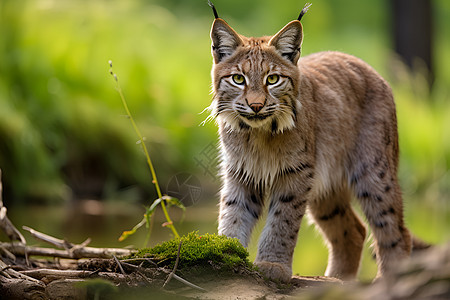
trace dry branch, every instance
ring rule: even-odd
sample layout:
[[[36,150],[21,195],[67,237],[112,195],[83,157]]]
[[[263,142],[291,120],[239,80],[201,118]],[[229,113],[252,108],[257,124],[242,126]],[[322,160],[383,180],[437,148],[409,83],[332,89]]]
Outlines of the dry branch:
[[[180,241],[178,248],[177,255],[174,267],[172,271],[168,276],[166,280],[163,285],[163,288],[169,283],[176,271],[179,263],[180,254],[182,243],[182,241]]]
[[[115,283],[120,283],[127,282],[129,276],[114,272],[95,272],[83,270],[69,270],[47,269],[32,269],[34,270],[19,271],[24,275],[40,280],[47,278],[48,281],[52,281],[60,279],[77,278],[81,279],[94,278],[99,277],[111,281]]]
[[[7,216],[7,210],[5,206],[4,208],[2,197],[2,189],[1,172],[1,168],[0,170],[0,229],[2,229],[11,241],[19,241],[25,244],[26,242],[25,238],[23,236],[12,223]]]
[[[68,270],[48,269],[34,269],[30,270],[20,271],[20,273],[31,277],[39,280],[47,276],[65,278],[86,278],[91,276],[93,272],[92,271],[80,270]]]
[[[152,264],[156,267],[158,267],[158,264],[149,258],[132,258],[130,259],[124,259],[120,261],[123,262],[141,262],[141,266],[144,262],[148,262]]]
[[[16,271],[6,264],[1,260],[0,261],[0,274],[2,274],[9,278],[14,278],[29,281],[39,284],[40,282],[37,280],[33,278],[21,273],[17,271]]]
[[[29,232],[33,237],[37,239],[48,243],[59,248],[64,249],[69,249],[73,247],[74,247],[74,245],[64,240],[58,239],[49,235],[42,233],[31,228],[27,226],[22,226],[22,230],[23,229]]]
[[[184,279],[175,274],[173,274],[173,278],[186,285],[192,288],[199,290],[203,292],[207,292],[208,291],[204,289]]]
[[[0,243],[0,248],[4,248],[11,253],[17,256],[25,256],[26,253],[29,256],[42,256],[64,258],[74,259],[89,258],[106,258],[104,259],[112,258],[114,255],[119,256],[124,256],[129,255],[135,252],[135,250],[126,249],[122,248],[102,248],[86,247],[82,247],[75,249],[59,250],[58,249],[28,246],[17,243],[13,244],[9,243]]]
[[[179,263],[181,247],[182,245],[182,241],[180,241],[178,248],[177,256],[173,270],[171,271],[166,280],[164,283],[162,288],[164,288],[170,281],[173,278],[186,285],[190,287],[201,291],[206,292],[206,290],[190,282],[175,274],[176,271]]]
[[[116,258],[118,257],[114,256],[113,257],[118,266],[120,270],[123,275],[127,275],[126,274],[123,268],[121,262]]]

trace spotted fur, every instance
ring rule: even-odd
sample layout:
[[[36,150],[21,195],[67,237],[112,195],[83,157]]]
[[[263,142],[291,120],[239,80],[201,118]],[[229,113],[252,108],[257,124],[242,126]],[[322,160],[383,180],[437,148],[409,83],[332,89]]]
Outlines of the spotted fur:
[[[408,256],[411,250],[411,237],[403,222],[402,197],[397,179],[398,145],[396,114],[391,89],[384,79],[362,60],[340,52],[322,52],[299,59],[303,33],[301,23],[295,19],[272,37],[250,38],[237,34],[223,19],[216,18],[211,29],[213,63],[212,74],[214,97],[210,110],[219,127],[223,182],[218,230],[220,234],[238,238],[247,247],[255,223],[262,213],[264,203],[269,202],[267,222],[259,240],[256,263],[267,276],[284,281],[290,281],[292,270],[292,258],[301,221],[307,209],[326,239],[330,253],[326,275],[347,279],[354,278],[357,273],[366,232],[365,227],[350,206],[350,199],[356,196],[373,231],[379,276],[389,271],[393,262]]]

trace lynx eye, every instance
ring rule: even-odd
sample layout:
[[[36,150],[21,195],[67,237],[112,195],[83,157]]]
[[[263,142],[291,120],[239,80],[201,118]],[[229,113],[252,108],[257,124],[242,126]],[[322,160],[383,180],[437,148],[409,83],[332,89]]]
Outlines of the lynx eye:
[[[268,76],[266,82],[267,80],[267,85],[271,85],[276,84],[279,80],[279,75],[273,74]]]
[[[243,85],[245,83],[245,79],[243,75],[238,74],[234,74],[232,77],[232,78],[234,82],[235,83],[239,85]]]

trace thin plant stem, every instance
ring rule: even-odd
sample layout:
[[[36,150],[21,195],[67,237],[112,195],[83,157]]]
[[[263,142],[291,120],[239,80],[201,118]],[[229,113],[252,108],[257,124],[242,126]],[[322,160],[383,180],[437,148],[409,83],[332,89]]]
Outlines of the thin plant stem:
[[[154,218],[151,218],[146,215],[146,216],[143,217],[146,218],[147,222],[148,229],[147,232],[146,237],[144,243],[144,247],[149,247],[149,245],[151,234],[153,227],[154,222]]]
[[[179,234],[178,234],[168,213],[167,208],[163,199],[159,184],[157,178],[155,170],[148,151],[142,135],[139,129],[136,124],[134,119],[129,109],[128,105],[126,101],[119,83],[117,75],[112,71],[112,63],[110,60],[109,62],[111,69],[110,73],[113,76],[116,83],[116,90],[118,91],[127,115],[131,122],[134,130],[138,137],[144,152],[152,177],[152,182],[155,186],[158,198],[162,200],[160,203],[164,214],[167,221],[166,226],[171,229],[176,238],[179,238]]]

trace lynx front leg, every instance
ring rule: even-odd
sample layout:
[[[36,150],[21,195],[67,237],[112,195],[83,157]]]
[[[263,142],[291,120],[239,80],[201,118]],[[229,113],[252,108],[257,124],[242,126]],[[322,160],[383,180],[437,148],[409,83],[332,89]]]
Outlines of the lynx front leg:
[[[218,233],[230,237],[238,238],[243,246],[247,248],[252,230],[262,211],[263,198],[262,191],[253,191],[241,183],[233,179],[226,178],[221,192],[221,196],[219,220]]]
[[[283,282],[289,282],[292,274],[292,266],[293,254],[301,221],[305,212],[307,200],[303,194],[297,191],[296,193],[280,193],[273,195],[270,205],[266,224],[259,241],[257,257],[255,263],[263,274],[272,279],[279,280]]]

